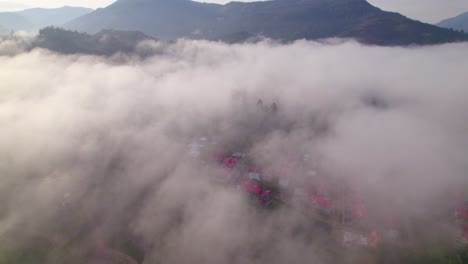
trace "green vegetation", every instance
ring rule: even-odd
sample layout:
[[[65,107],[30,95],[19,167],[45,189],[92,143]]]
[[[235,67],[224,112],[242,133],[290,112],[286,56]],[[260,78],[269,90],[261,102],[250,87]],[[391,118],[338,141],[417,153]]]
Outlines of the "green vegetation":
[[[38,47],[47,49],[64,54],[77,54],[75,53],[102,55],[112,55],[119,52],[129,53],[134,51],[137,44],[146,39],[151,39],[151,38],[139,32],[127,31],[104,30],[96,34],[92,35],[75,31],[66,30],[61,28],[53,27],[47,27],[40,30],[37,38],[32,47]]]

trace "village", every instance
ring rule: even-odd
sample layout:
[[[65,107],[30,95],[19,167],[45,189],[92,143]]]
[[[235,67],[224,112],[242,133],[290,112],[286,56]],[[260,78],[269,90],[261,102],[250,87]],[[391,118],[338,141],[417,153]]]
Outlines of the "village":
[[[257,166],[254,158],[242,152],[225,151],[221,153],[212,147],[217,145],[205,137],[200,137],[192,142],[188,147],[188,153],[194,158],[203,162],[214,162],[221,167],[220,174],[213,177],[212,181],[228,188],[234,188],[249,197],[253,205],[264,210],[273,210],[281,205],[297,209],[310,218],[311,223],[319,223],[325,226],[330,235],[335,239],[336,243],[344,248],[367,248],[372,250],[383,244],[407,249],[414,247],[415,239],[412,235],[411,220],[399,215],[396,210],[377,208],[367,199],[363,193],[332,177],[321,173],[316,161],[311,160],[311,155],[306,153],[293,155],[285,155],[284,164],[270,168]],[[449,213],[444,216],[444,220],[454,223],[458,230],[451,235],[454,244],[463,247],[468,244],[468,201],[465,193],[460,192],[453,195],[453,205]],[[299,176],[291,174],[295,171],[303,171],[306,175]]]

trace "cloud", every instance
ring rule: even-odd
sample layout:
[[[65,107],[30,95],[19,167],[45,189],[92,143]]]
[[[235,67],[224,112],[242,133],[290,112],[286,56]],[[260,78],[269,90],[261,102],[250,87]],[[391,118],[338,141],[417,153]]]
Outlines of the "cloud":
[[[290,165],[285,173],[299,186],[315,180],[312,169],[360,192],[370,208],[383,215],[392,207],[398,219],[419,217],[436,222],[436,212],[447,210],[455,199],[449,194],[466,188],[468,131],[466,101],[466,44],[406,48],[370,47],[351,42],[320,43],[301,41],[286,45],[267,42],[232,45],[211,42],[182,40],[174,43],[142,42],[138,51],[153,55],[144,58],[121,54],[110,57],[75,55],[64,56],[40,49],[0,58],[2,84],[0,90],[0,208],[0,235],[22,245],[38,237],[56,246],[86,248],[92,252],[79,257],[102,256],[103,252],[93,249],[102,244],[128,252],[144,251],[145,263],[250,263],[267,262],[276,263],[312,261],[316,263],[331,263],[343,256],[335,252],[338,247],[324,228],[313,224],[307,213],[292,206],[283,206],[271,211],[258,210],[235,187],[227,187],[212,181],[224,171],[215,161],[190,158],[188,145],[204,136],[213,151],[236,151],[246,153],[255,164],[278,172]],[[54,251],[47,251],[48,264],[65,257]],[[1,54],[11,54],[11,44],[1,43]],[[264,106],[256,105],[260,98]],[[431,229],[436,234],[443,230]],[[275,102],[277,111],[271,109]]]

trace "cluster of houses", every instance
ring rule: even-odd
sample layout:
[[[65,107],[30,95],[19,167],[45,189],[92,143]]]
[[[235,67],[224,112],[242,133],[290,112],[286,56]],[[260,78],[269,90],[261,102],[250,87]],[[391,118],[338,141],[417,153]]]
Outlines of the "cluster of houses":
[[[189,154],[195,158],[208,159],[217,163],[221,168],[220,172],[212,181],[236,188],[246,194],[260,207],[275,207],[279,205],[289,206],[298,208],[313,219],[313,221],[320,221],[332,226],[334,230],[339,230],[338,235],[344,246],[360,245],[365,246],[376,246],[380,238],[380,233],[367,224],[369,219],[368,209],[364,200],[359,193],[346,190],[346,195],[342,195],[343,188],[325,177],[321,177],[316,169],[311,168],[307,171],[309,182],[298,182],[289,174],[287,168],[282,170],[258,167],[246,154],[238,152],[225,153],[213,151],[209,146],[209,139],[201,138],[189,145]],[[307,163],[307,157],[297,157],[297,161],[289,160],[290,166],[297,166],[298,162]],[[398,230],[392,230],[394,238],[398,235]]]
[[[307,175],[299,180],[292,176],[287,166],[300,166],[305,167],[312,162],[307,154],[287,158],[289,165],[277,166],[285,169],[260,168],[247,154],[236,152],[219,152],[213,151],[207,138],[200,138],[191,144],[189,152],[193,157],[215,161],[221,168],[219,175],[216,175],[214,181],[233,187],[244,192],[261,207],[274,207],[280,205],[298,208],[313,221],[323,222],[330,226],[333,234],[344,247],[357,246],[374,247],[382,241],[399,243],[404,232],[403,223],[399,222],[397,217],[390,212],[383,217],[374,217],[374,212],[369,206],[362,193],[321,174],[318,169],[311,166],[304,170]],[[468,244],[468,202],[460,202],[455,209],[457,220],[462,231],[462,237]]]

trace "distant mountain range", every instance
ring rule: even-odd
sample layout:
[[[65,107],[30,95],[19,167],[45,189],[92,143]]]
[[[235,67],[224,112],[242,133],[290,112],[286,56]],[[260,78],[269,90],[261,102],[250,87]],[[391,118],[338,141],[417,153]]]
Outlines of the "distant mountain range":
[[[8,35],[10,33],[10,29],[9,31],[8,29],[1,26],[0,27],[0,37],[6,35]]]
[[[118,0],[113,4],[78,18],[66,24],[66,28],[93,33],[105,29],[134,30],[162,39],[187,38],[232,41],[241,41],[254,37],[261,36],[284,41],[290,41],[300,39],[317,39],[337,37],[346,38],[354,38],[364,43],[388,45],[429,44],[467,40],[467,35],[409,19],[397,13],[383,11],[373,6],[364,0],[275,0],[249,3],[233,2],[224,5],[203,3],[186,0]]]
[[[74,19],[94,11],[92,9],[77,7],[65,7],[52,9],[35,8],[17,12],[0,12],[0,26],[6,29],[13,30],[35,30],[49,26],[60,26]]]
[[[455,17],[444,20],[438,23],[437,26],[443,27],[446,28],[451,28],[455,30],[463,30],[463,31],[468,33],[468,12],[466,12],[462,14]]]

